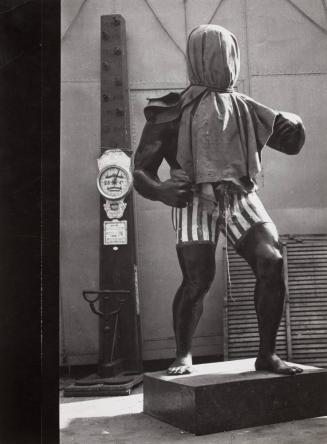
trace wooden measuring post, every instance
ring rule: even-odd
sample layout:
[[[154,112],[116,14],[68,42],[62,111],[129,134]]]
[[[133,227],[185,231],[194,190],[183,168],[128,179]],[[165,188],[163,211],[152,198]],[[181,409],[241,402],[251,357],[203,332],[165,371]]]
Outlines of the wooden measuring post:
[[[83,297],[88,302],[93,313],[99,317],[99,358],[98,373],[84,378],[65,388],[63,396],[95,396],[128,395],[132,389],[143,380],[140,338],[140,329],[134,223],[133,198],[132,191],[128,194],[131,183],[131,176],[128,171],[130,163],[131,152],[129,121],[129,107],[125,20],[119,15],[101,16],[101,149],[99,163],[98,187],[100,192],[100,277],[99,290],[83,290]],[[117,198],[117,193],[125,187],[121,184],[129,185],[123,195],[123,199]]]
[[[119,330],[117,351],[115,359],[122,358],[124,370],[141,370],[140,332],[139,309],[137,286],[137,277],[134,222],[133,197],[132,192],[124,199],[127,206],[120,220],[127,222],[127,245],[113,246],[104,244],[104,226],[108,218],[103,207],[105,200],[101,195],[100,210],[100,290],[124,290],[128,292],[119,314]],[[130,135],[129,102],[125,21],[121,15],[107,15],[101,17],[101,154],[108,150],[119,148],[130,157],[132,153]],[[99,373],[105,377],[111,375],[111,370],[105,362],[108,344],[108,328],[104,319],[100,319],[100,352]],[[108,309],[108,301],[101,301],[100,310]]]

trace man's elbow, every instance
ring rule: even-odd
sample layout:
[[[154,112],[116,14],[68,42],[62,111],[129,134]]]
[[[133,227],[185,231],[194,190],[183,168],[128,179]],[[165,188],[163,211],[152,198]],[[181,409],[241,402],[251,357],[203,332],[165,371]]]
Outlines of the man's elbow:
[[[305,128],[302,121],[300,117],[295,114],[283,112],[281,112],[278,116],[276,120],[273,133],[269,140],[268,139],[267,145],[276,150],[284,153],[290,155],[294,155],[298,154],[301,150],[304,144],[305,140]]]
[[[303,147],[305,142],[305,130],[304,126],[302,122],[298,122],[295,129],[294,130],[294,134],[290,140],[286,142],[285,150],[287,154],[292,155],[294,155],[299,154]]]
[[[145,171],[139,169],[135,169],[133,173],[133,182],[134,188],[142,197],[147,198],[153,200],[155,200],[154,193],[155,195],[155,189],[153,183]]]
[[[143,175],[141,171],[137,169],[136,168],[133,172],[133,185],[135,190],[140,194],[142,194],[142,177]]]

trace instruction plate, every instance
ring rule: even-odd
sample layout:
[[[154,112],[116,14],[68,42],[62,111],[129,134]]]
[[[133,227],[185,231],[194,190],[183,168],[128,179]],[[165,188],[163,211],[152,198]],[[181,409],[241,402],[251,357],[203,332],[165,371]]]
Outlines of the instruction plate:
[[[113,220],[111,221],[104,221],[104,245],[127,245],[127,220]]]

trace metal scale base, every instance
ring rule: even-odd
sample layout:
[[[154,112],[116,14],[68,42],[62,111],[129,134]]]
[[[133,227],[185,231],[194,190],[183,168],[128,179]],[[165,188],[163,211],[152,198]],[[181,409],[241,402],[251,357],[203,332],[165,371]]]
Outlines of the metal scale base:
[[[64,389],[64,397],[83,397],[106,396],[125,396],[130,395],[133,389],[143,381],[143,374],[126,371],[114,376],[105,378],[101,377],[97,374],[92,374],[75,382],[75,383],[68,386]]]

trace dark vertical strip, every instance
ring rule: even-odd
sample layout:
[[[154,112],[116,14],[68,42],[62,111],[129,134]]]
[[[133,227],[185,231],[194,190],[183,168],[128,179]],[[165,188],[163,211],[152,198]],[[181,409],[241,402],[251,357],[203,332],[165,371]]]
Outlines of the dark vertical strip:
[[[215,244],[219,243],[218,242],[219,234],[220,230],[218,222],[218,218],[216,219],[215,230]]]
[[[59,1],[17,0],[2,2],[0,6],[0,129],[1,136],[0,157],[0,201],[1,215],[0,238],[1,263],[0,272],[1,303],[0,318],[0,343],[1,357],[0,376],[1,409],[0,442],[5,444],[34,444],[58,442],[58,348],[57,344],[58,310],[58,219],[59,109]],[[43,23],[47,16],[47,25]]]
[[[206,82],[206,64],[205,55],[206,39],[207,37],[205,31],[202,35],[201,46],[201,65],[202,69],[201,78],[202,82]]]
[[[209,236],[209,240],[212,241],[213,236],[212,229],[212,214],[208,214],[207,216],[207,220]]]
[[[59,439],[59,419],[58,404],[59,382],[59,346],[58,342],[59,330],[59,201],[60,179],[60,33],[60,0],[42,1],[42,29],[42,57],[41,61],[42,85],[41,91],[42,101],[41,139],[42,147],[42,194],[41,198],[42,212],[42,309],[41,313],[42,321],[42,340],[41,344],[42,360],[42,373],[41,428],[41,444],[56,444]]]
[[[192,217],[193,209],[193,205],[189,205],[187,208],[187,229],[188,241],[192,241],[193,240],[192,233],[192,224],[193,222]]]

